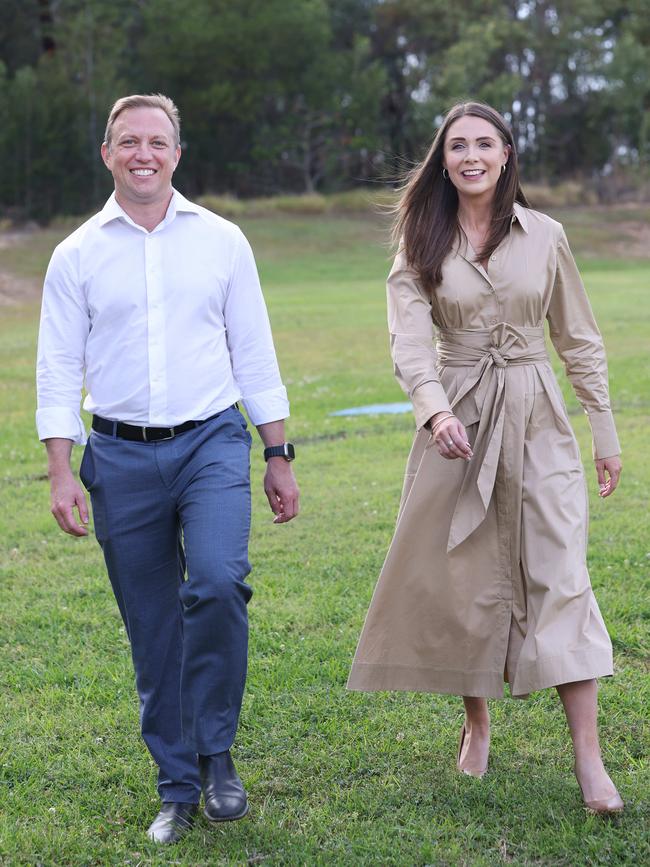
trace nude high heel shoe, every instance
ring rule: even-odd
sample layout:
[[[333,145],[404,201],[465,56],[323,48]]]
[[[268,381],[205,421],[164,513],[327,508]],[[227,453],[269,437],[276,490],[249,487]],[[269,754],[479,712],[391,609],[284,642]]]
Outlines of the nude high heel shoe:
[[[580,787],[581,792],[584,805],[588,813],[595,815],[600,815],[605,816],[611,814],[617,814],[624,811],[624,803],[618,791],[613,795],[607,798],[590,800],[586,799],[579,779],[576,773],[576,778]]]
[[[479,779],[483,777],[487,770],[487,761],[482,768],[477,768],[466,766],[461,763],[461,756],[466,734],[465,722],[461,729],[457,761],[457,768],[460,772],[472,777]]]

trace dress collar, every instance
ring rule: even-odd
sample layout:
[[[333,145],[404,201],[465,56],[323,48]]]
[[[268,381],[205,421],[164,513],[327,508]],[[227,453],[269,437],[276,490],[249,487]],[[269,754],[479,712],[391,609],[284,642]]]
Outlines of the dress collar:
[[[517,202],[515,202],[513,206],[513,214],[511,220],[512,224],[518,223],[525,232],[528,233],[528,216],[526,212],[527,209]]]

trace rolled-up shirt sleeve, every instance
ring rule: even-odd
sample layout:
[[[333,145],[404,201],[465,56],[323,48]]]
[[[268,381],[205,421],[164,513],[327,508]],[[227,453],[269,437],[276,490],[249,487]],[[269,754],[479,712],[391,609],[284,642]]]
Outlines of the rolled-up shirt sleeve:
[[[242,402],[251,421],[255,426],[289,417],[289,405],[286,389],[282,383],[273,342],[269,319],[252,250],[243,233],[239,232],[224,311],[228,345],[233,374],[242,396]]]
[[[38,343],[36,375],[37,383],[37,400],[36,423],[39,439],[65,438],[82,445],[86,442],[86,433],[80,414],[81,392],[83,388],[85,348],[90,328],[90,321],[86,301],[78,279],[78,272],[73,254],[58,247],[53,253],[47,272],[44,284]]]
[[[556,274],[547,316],[549,323],[551,340],[565,366],[566,373],[577,397],[588,417],[592,432],[594,458],[598,459],[618,455],[621,451],[610,404],[607,363],[603,341],[595,320],[583,283],[569,247],[566,234],[562,231],[558,240]]]
[[[391,351],[396,379],[413,404],[417,429],[423,427],[432,416],[440,412],[451,411],[449,401],[439,378],[434,338],[434,329],[430,301],[421,288],[416,275],[407,265],[404,252],[400,251],[395,258],[387,283],[388,321]]]

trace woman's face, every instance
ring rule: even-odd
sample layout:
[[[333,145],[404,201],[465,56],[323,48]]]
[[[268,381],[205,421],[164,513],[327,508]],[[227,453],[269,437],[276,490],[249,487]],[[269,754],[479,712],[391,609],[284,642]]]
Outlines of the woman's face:
[[[449,180],[456,188],[460,197],[491,197],[501,174],[503,165],[507,163],[511,147],[505,144],[495,126],[485,119],[476,116],[466,115],[453,122],[450,126],[445,137],[443,156],[443,165],[449,173]]]

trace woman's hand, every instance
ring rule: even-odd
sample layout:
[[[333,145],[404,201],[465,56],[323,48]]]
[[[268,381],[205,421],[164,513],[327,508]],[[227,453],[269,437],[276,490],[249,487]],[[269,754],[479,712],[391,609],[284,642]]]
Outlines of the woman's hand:
[[[469,461],[473,454],[464,426],[455,416],[447,413],[439,413],[431,418],[430,423],[433,438],[441,456],[449,460],[461,458]]]
[[[616,488],[618,484],[622,468],[622,464],[619,455],[607,458],[599,459],[595,461],[597,475],[599,487],[599,496],[605,498],[612,494]]]

